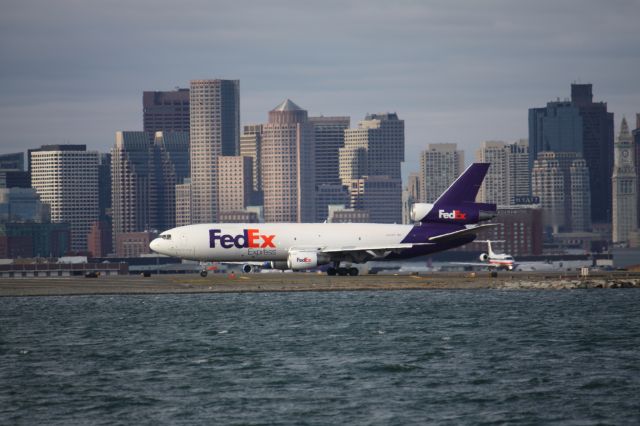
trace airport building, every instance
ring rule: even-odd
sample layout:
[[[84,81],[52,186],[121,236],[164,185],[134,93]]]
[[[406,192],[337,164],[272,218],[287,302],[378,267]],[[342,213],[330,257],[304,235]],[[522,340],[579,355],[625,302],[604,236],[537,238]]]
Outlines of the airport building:
[[[314,126],[308,121],[307,112],[290,100],[286,99],[269,113],[268,123],[263,125],[263,134],[261,151],[262,171],[262,180],[264,196],[264,213],[266,222],[314,222],[316,213],[315,206],[315,168],[314,164],[315,142]]]
[[[87,236],[93,223],[98,219],[99,212],[98,161],[98,151],[87,151],[85,145],[45,145],[38,149],[30,150],[30,158],[32,186],[38,193],[42,202],[50,206],[51,221],[55,223],[69,223],[71,235],[71,249],[76,252],[85,252],[87,248]]]
[[[602,223],[611,223],[612,190],[610,180],[613,170],[613,148],[614,134],[613,113],[608,112],[606,102],[593,102],[592,84],[571,84],[571,99],[559,100],[547,103],[546,107],[529,109],[529,162],[532,167],[540,152],[546,151],[561,152],[578,152],[584,159],[589,172],[589,185],[591,192],[591,210],[590,215],[593,222]]]
[[[432,203],[439,197],[464,170],[464,151],[457,149],[457,145],[453,143],[439,143],[437,144],[429,144],[427,150],[421,152],[420,157],[420,194],[421,198],[420,202]]]

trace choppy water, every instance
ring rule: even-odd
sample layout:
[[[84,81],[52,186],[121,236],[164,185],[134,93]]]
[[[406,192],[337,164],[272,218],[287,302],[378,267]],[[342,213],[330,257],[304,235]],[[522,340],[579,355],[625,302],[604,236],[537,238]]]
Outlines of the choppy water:
[[[5,424],[193,424],[410,424],[421,423],[474,424],[486,423],[637,424],[640,420],[640,290],[508,292],[488,291],[442,291],[291,293],[0,298],[0,423]]]

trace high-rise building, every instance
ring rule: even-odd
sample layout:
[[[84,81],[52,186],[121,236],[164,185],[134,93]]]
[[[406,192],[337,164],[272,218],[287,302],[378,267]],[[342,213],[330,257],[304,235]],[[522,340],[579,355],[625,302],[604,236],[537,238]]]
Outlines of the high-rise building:
[[[190,128],[191,190],[192,194],[191,211],[192,220],[196,223],[216,222],[218,217],[218,175],[217,171],[218,157],[225,155],[238,155],[239,151],[240,122],[239,95],[239,80],[223,80],[192,80],[190,84]]]
[[[264,213],[266,222],[313,222],[315,218],[315,171],[314,162],[315,142],[313,125],[308,121],[307,111],[287,99],[269,112],[268,123],[263,126],[263,134],[261,151],[262,163],[262,180],[264,195]]]
[[[190,120],[189,89],[183,88],[178,88],[173,91],[147,91],[143,92],[143,130],[153,137],[157,131],[170,131],[189,132]]]
[[[614,167],[612,178],[613,200],[613,243],[625,243],[629,241],[630,232],[637,230],[638,216],[638,177],[636,171],[634,145],[628,126],[626,119],[623,118],[619,134],[615,144]]]
[[[589,172],[591,193],[591,215],[593,222],[610,223],[612,199],[610,179],[613,169],[613,113],[608,113],[606,102],[593,102],[592,84],[571,84],[571,100],[549,102],[544,108],[533,108],[529,110],[529,138],[530,150],[529,161],[532,166],[539,152],[545,151],[564,152],[579,152],[586,161]]]
[[[262,133],[262,124],[253,124],[243,126],[243,132],[240,138],[240,155],[252,158],[253,172],[253,189],[254,193],[259,194],[252,202],[259,201],[255,204],[262,204],[262,192],[261,169],[261,157],[260,153],[261,149]]]
[[[114,243],[118,234],[126,232],[137,232],[151,229],[156,222],[156,211],[151,211],[150,206],[155,205],[155,192],[154,171],[150,138],[149,133],[138,131],[117,131],[115,145],[111,150],[112,184],[112,217],[113,239]]]
[[[403,192],[402,198],[403,208],[402,219],[402,223],[406,224],[410,224],[412,222],[411,217],[411,213],[412,207],[414,203],[420,202],[421,198],[420,191],[420,174],[416,172],[412,172],[408,175],[407,184]]]
[[[322,222],[326,221],[329,215],[329,206],[334,205],[349,205],[350,199],[348,188],[341,184],[325,184],[317,185],[316,192],[316,211],[315,222]]]
[[[590,203],[590,193],[588,185],[588,169],[585,161],[579,153],[563,152],[539,152],[532,171],[532,195],[539,197],[541,206],[543,210],[543,223],[548,233],[587,231],[591,229],[590,210],[583,207]]]
[[[318,117],[308,117],[314,129],[316,143],[315,150],[315,155],[316,181],[317,185],[330,184],[341,184],[339,169],[339,149],[344,146],[344,138],[345,130],[349,128],[350,124],[350,117],[345,116],[329,117],[320,116]]]
[[[358,179],[364,176],[387,176],[394,179],[401,179],[401,164],[404,160],[404,121],[399,119],[396,113],[382,113],[380,114],[368,114],[363,121],[358,122],[358,128],[352,129],[344,129],[345,143],[339,150],[340,161],[339,162],[340,168],[339,172],[341,180],[344,185],[350,186],[351,179]]]
[[[111,153],[99,153],[98,180],[99,192],[98,196],[99,204],[99,220],[110,220],[111,216],[111,205],[112,201],[111,196],[112,185],[111,180]]]
[[[152,158],[154,171],[153,184],[152,188],[154,197],[151,201],[150,209],[156,210],[155,220],[151,223],[152,227],[160,232],[175,227],[176,207],[175,191],[176,185],[183,182],[189,176],[190,170],[189,141],[189,133],[180,131],[160,131],[155,134],[153,146],[153,154]]]
[[[351,207],[357,210],[365,210],[369,211],[371,221],[375,223],[402,223],[402,183],[401,179],[385,176],[376,175],[372,176],[364,176],[359,179],[352,179],[350,187],[350,203]]]
[[[26,222],[45,223],[50,222],[50,208],[48,204],[42,203],[38,194],[33,188],[27,188],[14,187],[10,188],[0,188],[0,223],[15,222],[15,223]]]
[[[86,151],[86,146],[66,145],[53,145],[30,151],[30,158],[32,185],[40,196],[42,202],[49,204],[51,212],[51,221],[55,223],[69,223],[71,234],[71,249],[76,252],[85,252],[87,248],[87,236],[93,223],[98,219],[98,201],[99,197],[98,178],[98,151]]]
[[[189,137],[186,132],[170,131],[156,132],[153,138],[147,132],[133,131],[118,131],[116,135],[116,143],[111,152],[112,180],[112,214],[113,236],[112,241],[116,241],[117,234],[127,232],[156,231],[160,232],[175,226],[176,208],[175,188],[178,183],[183,181],[189,174]]]
[[[30,188],[30,177],[24,166],[24,152],[18,153],[6,154],[0,155],[0,188]]]
[[[530,185],[531,173],[529,168],[528,145],[527,140],[520,140],[512,144],[496,141],[485,141],[476,153],[477,161],[491,164],[478,194],[478,201],[485,203],[495,203],[501,205],[513,205],[518,198],[529,196],[531,192]]]
[[[243,156],[221,156],[218,160],[218,177],[219,187],[218,192],[219,200],[218,198],[219,213],[226,212],[241,211],[250,203],[253,184],[253,169],[252,158]]]
[[[345,130],[345,146],[339,149],[340,179],[349,191],[352,209],[369,209],[371,221],[382,223],[401,223],[403,207],[402,200],[401,164],[404,160],[404,121],[399,119],[396,113],[384,113],[380,114],[368,114],[363,121],[359,121],[358,128]],[[375,211],[371,207],[376,206]]]
[[[191,202],[192,198],[191,193],[191,186],[190,179],[185,179],[183,184],[177,184],[175,189],[176,205],[175,210],[176,214],[175,223],[176,226],[183,226],[192,224],[191,215]]]
[[[429,144],[427,150],[421,152],[420,159],[420,193],[423,198],[421,202],[432,203],[439,197],[464,170],[464,151],[457,149],[457,144],[453,143],[438,143],[436,144]]]
[[[344,133],[350,124],[350,117],[339,116],[335,117],[320,117],[310,117],[309,121],[313,124],[315,137],[315,152],[316,186],[316,221],[321,222],[327,220],[328,214],[328,206],[348,202],[349,195],[346,187],[342,185],[339,172],[339,149],[344,146]]]
[[[640,230],[640,112],[636,116],[636,127],[632,134],[634,144],[635,158],[635,166],[637,179],[638,183],[637,188],[638,197],[637,210],[638,221],[637,222],[637,226]]]

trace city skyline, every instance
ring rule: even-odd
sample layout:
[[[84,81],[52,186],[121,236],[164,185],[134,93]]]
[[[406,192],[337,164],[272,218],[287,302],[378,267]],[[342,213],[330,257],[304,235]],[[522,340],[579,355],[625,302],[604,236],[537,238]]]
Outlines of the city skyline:
[[[454,143],[470,154],[482,140],[514,141],[527,136],[527,108],[570,96],[568,85],[575,81],[594,84],[594,98],[606,101],[618,127],[623,116],[632,121],[640,98],[634,71],[640,63],[635,18],[640,10],[638,2],[616,2],[615,7],[597,2],[546,2],[531,4],[496,1],[480,4],[355,2],[296,6],[287,1],[274,4],[162,4],[154,3],[154,20],[144,20],[152,3],[90,5],[60,2],[55,9],[33,8],[21,3],[6,7],[0,20],[1,48],[5,66],[0,71],[0,124],[4,131],[1,152],[11,152],[44,143],[83,143],[90,149],[108,152],[115,130],[143,130],[139,99],[143,91],[186,87],[192,78],[229,78],[242,80],[241,124],[264,122],[268,111],[283,98],[291,97],[308,108],[310,115],[341,115],[357,119],[366,113],[397,112],[406,122],[407,159],[415,159],[428,143]],[[417,169],[416,161],[406,161],[404,172]],[[329,32],[325,22],[333,22]]]

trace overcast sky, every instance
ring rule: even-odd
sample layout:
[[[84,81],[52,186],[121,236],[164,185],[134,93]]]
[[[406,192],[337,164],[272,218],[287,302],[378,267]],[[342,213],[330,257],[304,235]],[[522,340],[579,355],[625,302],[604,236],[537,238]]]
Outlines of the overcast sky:
[[[142,91],[188,87],[190,79],[221,78],[240,79],[241,123],[266,122],[267,112],[287,97],[314,115],[350,115],[354,128],[367,112],[395,111],[405,122],[407,163],[404,171],[417,169],[417,155],[428,143],[455,142],[466,151],[467,164],[482,141],[527,138],[527,109],[570,94],[570,84],[575,81],[594,84],[594,100],[607,102],[618,123],[624,114],[635,128],[635,113],[640,111],[640,0],[561,0],[323,1],[95,0],[0,0],[0,153],[18,151],[48,143],[85,143],[89,148],[108,151],[113,144],[116,130],[142,130]]]

